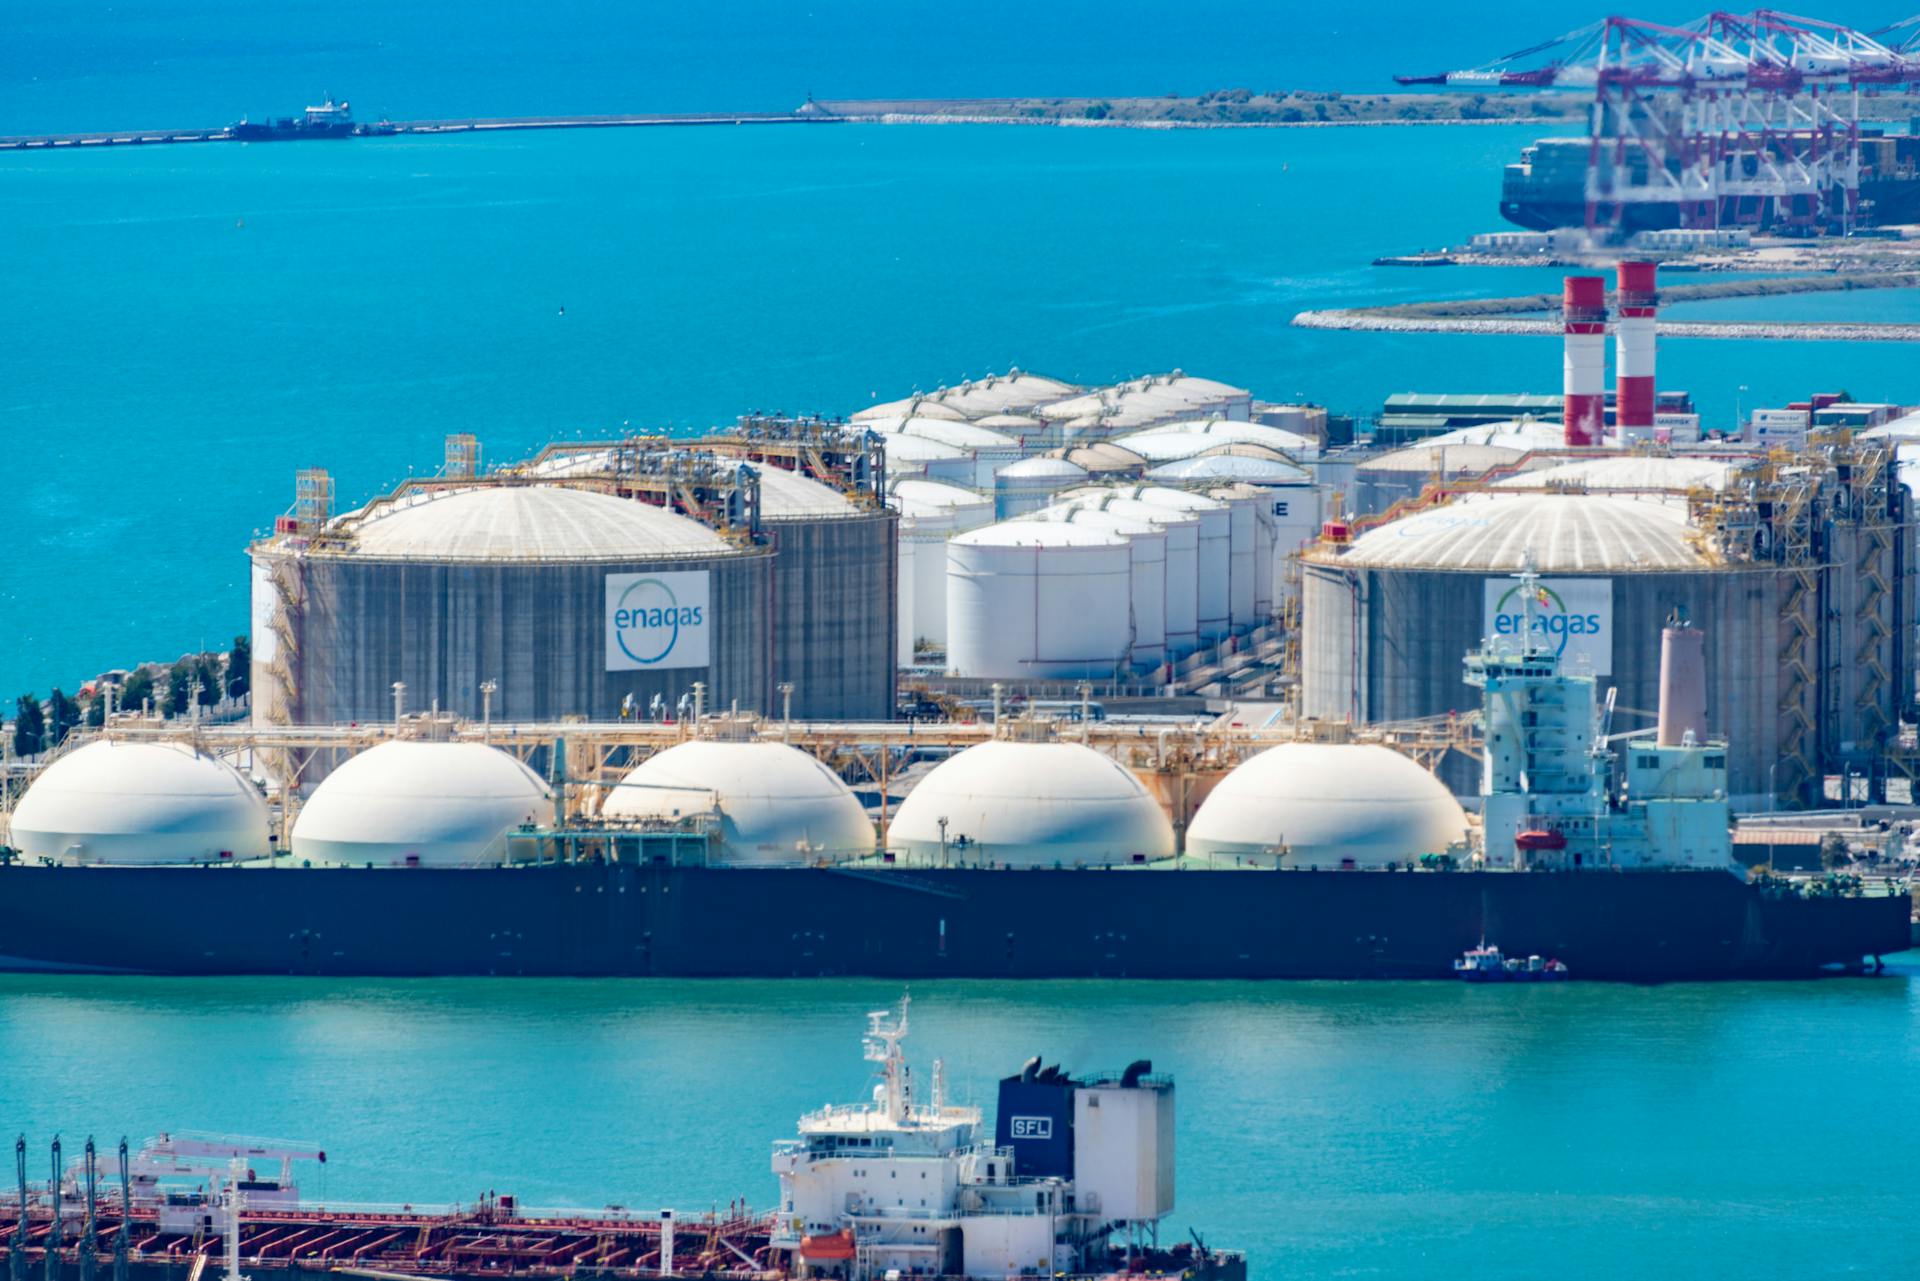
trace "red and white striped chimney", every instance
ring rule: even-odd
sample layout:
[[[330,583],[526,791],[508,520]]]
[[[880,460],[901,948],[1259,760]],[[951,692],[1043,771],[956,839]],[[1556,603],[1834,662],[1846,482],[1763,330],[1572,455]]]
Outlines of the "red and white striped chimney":
[[[1606,300],[1603,276],[1572,276],[1565,278],[1563,295],[1564,339],[1564,443],[1571,447],[1600,446],[1604,429]]]
[[[1654,432],[1656,376],[1655,358],[1657,311],[1657,263],[1622,261],[1618,267],[1616,307],[1616,379],[1615,427],[1621,442],[1653,439]]]

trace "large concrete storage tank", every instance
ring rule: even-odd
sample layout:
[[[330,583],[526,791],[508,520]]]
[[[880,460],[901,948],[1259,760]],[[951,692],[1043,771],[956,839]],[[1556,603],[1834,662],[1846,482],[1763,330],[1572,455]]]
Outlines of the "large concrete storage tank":
[[[12,814],[10,841],[26,859],[109,864],[181,864],[263,858],[270,852],[268,813],[259,789],[230,765],[187,744],[98,740],[71,751],[40,772]]]
[[[393,719],[393,684],[403,682],[408,709],[438,708],[476,720],[483,714],[481,684],[493,682],[492,714],[499,719],[613,718],[628,695],[643,709],[657,693],[672,707],[695,681],[706,682],[709,705],[769,709],[772,548],[733,543],[703,524],[637,500],[566,486],[507,484],[410,491],[330,522],[315,537],[286,531],[253,546],[256,721],[318,724]]]
[[[499,863],[505,859],[508,830],[553,819],[552,790],[526,764],[498,749],[478,743],[390,740],[352,757],[325,777],[298,815],[291,836],[294,856],[318,862],[384,866],[454,866]]]
[[[771,682],[792,684],[792,715],[804,719],[888,719],[894,714],[897,667],[898,516],[863,492],[856,498],[824,483],[775,467],[760,467],[761,523],[773,547],[772,586],[774,618]]]
[[[1709,725],[1729,739],[1730,790],[1737,805],[1763,804],[1772,777],[1781,790],[1799,789],[1896,719],[1911,684],[1912,589],[1889,566],[1911,563],[1912,524],[1853,524],[1865,503],[1843,498],[1847,521],[1823,520],[1818,496],[1797,508],[1812,515],[1822,554],[1811,536],[1796,549],[1755,523],[1791,505],[1777,500],[1716,517],[1713,529],[1691,523],[1687,502],[1676,497],[1516,491],[1465,496],[1369,530],[1346,546],[1320,545],[1304,563],[1303,710],[1307,716],[1358,721],[1394,721],[1473,709],[1480,701],[1462,679],[1461,657],[1486,635],[1513,636],[1524,616],[1514,575],[1530,564],[1544,593],[1534,624],[1576,665],[1590,665],[1602,685],[1618,689],[1615,731],[1635,728],[1658,703],[1659,629],[1679,609],[1706,632]],[[1756,538],[1769,559],[1752,559]]]
[[[907,795],[887,832],[887,846],[913,863],[1026,867],[1103,866],[1166,859],[1174,853],[1174,836],[1169,818],[1140,782],[1121,763],[1079,743],[992,741],[971,746],[935,768]]]
[[[602,817],[614,820],[714,815],[720,819],[720,859],[731,865],[769,865],[839,861],[873,855],[876,832],[863,807],[843,781],[818,760],[787,744],[751,741],[697,740],[675,745],[649,758],[621,779],[601,806]]]
[[[1248,759],[1215,785],[1187,828],[1186,852],[1192,860],[1219,867],[1247,865],[1321,868],[1406,866],[1425,854],[1442,853],[1466,836],[1465,813],[1444,784],[1406,756],[1378,744],[1301,743],[1280,744]]]
[[[947,642],[947,542],[956,535],[994,523],[994,507],[990,497],[960,486],[910,476],[890,482],[888,502],[899,512],[899,589],[898,662],[903,668],[916,663],[916,647],[921,644],[944,649]]]
[[[1079,388],[1065,382],[1014,368],[1004,375],[993,375],[863,409],[853,414],[852,421],[863,422],[894,417],[915,416],[943,417],[956,421],[979,421],[993,415],[1018,414],[1078,393]]]
[[[1112,531],[1058,523],[1021,520],[1001,523],[955,537],[948,543],[948,675],[987,678],[1106,678],[1126,669],[1130,642],[1131,551],[1124,537]]]
[[[1093,508],[1068,505],[1048,508],[1032,514],[1025,519],[1052,521],[1114,531],[1128,540],[1131,565],[1131,588],[1129,598],[1132,642],[1129,652],[1129,663],[1138,668],[1157,667],[1166,660],[1167,529],[1140,517],[1121,515]]]

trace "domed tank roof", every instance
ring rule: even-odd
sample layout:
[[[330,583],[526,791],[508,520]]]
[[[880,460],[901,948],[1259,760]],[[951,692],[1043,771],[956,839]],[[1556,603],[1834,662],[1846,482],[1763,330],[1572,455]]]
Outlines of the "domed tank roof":
[[[843,781],[817,759],[783,743],[694,740],[665,749],[629,772],[603,803],[601,814],[610,820],[718,813],[722,821],[723,861],[735,864],[777,864],[850,859],[874,854],[876,832],[863,807]]]
[[[1191,821],[1185,842],[1188,857],[1221,866],[1244,860],[1271,864],[1279,846],[1286,846],[1286,866],[1336,868],[1349,858],[1358,866],[1406,865],[1423,854],[1440,853],[1466,835],[1466,814],[1440,781],[1408,757],[1378,744],[1289,743],[1273,747],[1245,761],[1216,785]]]
[[[1017,518],[960,534],[950,541],[955,545],[969,547],[1043,547],[1118,546],[1124,544],[1124,538],[1108,530],[1050,520],[1036,521]]]
[[[996,475],[1008,479],[1050,480],[1059,479],[1068,481],[1085,479],[1089,473],[1085,468],[1061,458],[1037,456],[1024,459],[999,468]]]
[[[1482,572],[1519,570],[1528,565],[1541,573],[1693,570],[1710,565],[1705,553],[1689,539],[1690,528],[1685,503],[1666,498],[1592,494],[1476,493],[1391,521],[1362,534],[1336,562],[1344,565]]]
[[[560,485],[493,485],[465,489],[424,491],[370,507],[340,528],[352,536],[350,555],[444,561],[491,561],[620,560],[722,553],[732,549],[725,539],[695,520],[637,501]]]
[[[951,863],[987,863],[1034,867],[1124,864],[1141,855],[1152,861],[1172,856],[1175,841],[1169,819],[1142,784],[1123,765],[1083,744],[992,741],[971,746],[936,767],[908,793],[888,831],[888,846],[918,863],[938,862],[942,856],[941,819],[946,821],[946,856]]]
[[[262,858],[270,854],[268,809],[257,787],[234,767],[185,743],[99,740],[68,752],[43,770],[14,809],[10,841],[27,858],[92,863],[137,864],[191,863]]]
[[[763,518],[775,521],[794,518],[854,515],[858,509],[844,493],[815,479],[779,467],[763,466],[758,468],[761,493],[761,511]]]
[[[511,828],[552,818],[552,794],[546,783],[518,759],[485,744],[394,740],[382,743],[349,759],[322,781],[301,811],[292,832],[293,853],[300,858],[345,863],[456,865],[499,862],[505,857],[505,835]]]

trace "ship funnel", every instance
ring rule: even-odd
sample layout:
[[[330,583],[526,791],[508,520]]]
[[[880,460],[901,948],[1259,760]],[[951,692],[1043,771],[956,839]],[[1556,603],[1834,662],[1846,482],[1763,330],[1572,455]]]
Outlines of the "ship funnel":
[[[1622,261],[1618,266],[1616,302],[1616,380],[1615,426],[1622,443],[1653,439],[1656,387],[1657,263]]]
[[[1563,391],[1564,443],[1571,448],[1601,445],[1604,427],[1606,302],[1604,277],[1574,276],[1565,278],[1563,295],[1564,339]]]
[[[1690,733],[1696,743],[1704,742],[1706,735],[1706,697],[1704,673],[1704,635],[1690,626],[1682,612],[1676,610],[1663,630],[1661,659],[1657,743],[1663,747],[1681,747]]]

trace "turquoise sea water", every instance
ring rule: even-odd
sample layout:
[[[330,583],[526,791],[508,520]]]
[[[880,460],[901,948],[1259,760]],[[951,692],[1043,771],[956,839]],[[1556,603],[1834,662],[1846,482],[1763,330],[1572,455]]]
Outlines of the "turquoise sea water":
[[[1035,1052],[1085,1071],[1146,1056],[1179,1079],[1178,1208],[1171,1226],[1250,1249],[1257,1277],[1608,1281],[1624,1278],[1894,1278],[1914,1275],[1910,1096],[1920,1065],[1920,976],[1908,969],[1880,979],[1807,983],[1488,989],[1449,984],[937,983],[914,988],[912,1056],[922,1070],[939,1054],[957,1090],[991,1105],[993,1081]],[[45,1139],[204,1127],[312,1139],[330,1153],[304,1190],[336,1199],[444,1201],[511,1189],[530,1205],[703,1207],[739,1196],[764,1207],[774,1196],[766,1146],[811,1107],[865,1097],[860,1012],[898,998],[897,986],[863,981],[775,983],[0,980],[0,1124]]]
[[[8,339],[1,347],[0,693],[76,684],[103,669],[224,643],[247,624],[244,543],[289,505],[296,467],[332,468],[343,505],[439,461],[445,434],[472,430],[495,461],[561,436],[718,424],[751,407],[839,411],[1015,364],[1087,383],[1175,367],[1364,413],[1394,390],[1555,390],[1561,377],[1555,340],[1324,333],[1288,327],[1297,310],[1369,301],[1556,288],[1551,270],[1376,270],[1373,255],[1462,239],[1494,224],[1499,166],[1536,132],[1528,127],[1173,132],[995,127],[831,127],[611,131],[0,155],[0,279],[7,281]],[[1908,345],[1665,343],[1662,385],[1692,389],[1711,421],[1838,386],[1875,399],[1913,399],[1917,359]],[[1850,315],[1911,318],[1908,296],[1849,295]],[[1842,302],[1799,298],[1779,305],[1828,315]]]

